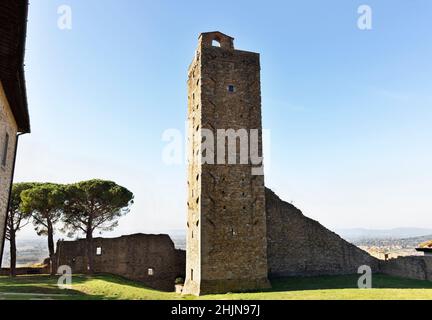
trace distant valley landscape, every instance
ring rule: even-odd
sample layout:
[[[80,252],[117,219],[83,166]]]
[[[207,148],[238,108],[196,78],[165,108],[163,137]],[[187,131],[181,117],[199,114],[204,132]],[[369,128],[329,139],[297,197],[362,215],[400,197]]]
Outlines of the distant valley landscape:
[[[351,229],[340,229],[336,231],[339,235],[348,241],[356,245],[370,254],[380,259],[391,258],[395,258],[399,256],[422,255],[422,253],[417,252],[415,249],[419,244],[432,239],[432,229],[424,228],[405,228],[383,229],[372,229],[355,228]]]
[[[355,241],[365,239],[395,239],[410,238],[426,236],[432,235],[432,228],[404,228],[382,229],[377,229],[355,228],[348,228],[346,229],[336,229],[335,232],[345,239],[351,241]]]

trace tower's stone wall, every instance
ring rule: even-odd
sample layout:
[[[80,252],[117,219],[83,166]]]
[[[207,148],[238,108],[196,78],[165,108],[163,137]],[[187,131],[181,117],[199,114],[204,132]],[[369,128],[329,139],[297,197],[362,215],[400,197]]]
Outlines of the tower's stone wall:
[[[260,61],[257,53],[234,50],[233,39],[220,33],[216,32],[201,35],[198,49],[189,71],[188,90],[188,105],[189,135],[188,208],[187,263],[185,293],[198,294],[257,289],[269,286],[267,278],[267,260],[264,177],[252,174],[252,164],[249,158],[246,163],[240,164],[240,139],[234,140],[237,155],[235,164],[228,162],[228,148],[229,140],[224,138],[226,149],[224,161],[221,161],[221,150],[217,148],[218,130],[246,130],[249,135],[251,129],[259,129],[257,149],[259,156],[262,150],[261,133]],[[209,150],[202,149],[203,129],[213,133],[214,158],[207,163],[202,163],[203,157],[209,160]],[[218,40],[220,47],[212,46],[212,40]]]

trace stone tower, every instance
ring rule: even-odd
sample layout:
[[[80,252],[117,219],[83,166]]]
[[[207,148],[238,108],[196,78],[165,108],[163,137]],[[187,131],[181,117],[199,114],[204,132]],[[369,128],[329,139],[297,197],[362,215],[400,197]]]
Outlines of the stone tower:
[[[267,254],[264,175],[254,173],[255,164],[248,155],[247,162],[239,161],[240,148],[244,148],[241,137],[234,137],[234,148],[238,154],[235,158],[237,162],[228,161],[230,140],[227,136],[220,140],[226,142],[228,151],[220,157],[219,147],[219,131],[231,129],[247,131],[252,145],[252,129],[256,132],[257,141],[255,151],[262,156],[262,138],[260,80],[260,67],[259,54],[234,49],[233,38],[219,32],[209,32],[200,34],[198,48],[188,71],[188,107],[189,137],[187,247],[186,279],[183,293],[198,295],[202,294],[261,289],[270,287],[267,277]],[[203,131],[213,133],[214,140],[204,136]],[[214,152],[214,163],[209,162],[209,153]],[[209,144],[203,149],[204,139]],[[226,160],[221,164],[220,159]]]

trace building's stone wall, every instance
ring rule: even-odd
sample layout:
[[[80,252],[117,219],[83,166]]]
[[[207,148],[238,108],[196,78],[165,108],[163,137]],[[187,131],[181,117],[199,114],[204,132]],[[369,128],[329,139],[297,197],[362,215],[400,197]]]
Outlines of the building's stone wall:
[[[188,89],[189,93],[188,118],[190,126],[189,133],[190,150],[188,181],[189,190],[188,205],[187,265],[185,293],[198,294],[257,289],[270,286],[267,279],[266,234],[264,177],[252,175],[252,165],[249,159],[242,165],[238,156],[236,163],[228,163],[227,147],[223,163],[218,162],[217,131],[221,129],[246,130],[249,136],[250,129],[259,129],[257,152],[262,155],[261,127],[260,62],[258,53],[234,50],[232,38],[216,32],[201,35],[198,50],[189,71]],[[210,159],[208,153],[202,154],[201,146],[202,128],[213,133],[214,158]],[[240,145],[238,141],[233,143],[239,156]],[[213,39],[220,41],[220,47],[212,46]],[[202,157],[211,162],[201,164]]]
[[[176,249],[169,235],[156,235],[136,234],[124,236],[117,238],[94,238],[94,269],[96,273],[105,273],[117,275],[130,279],[142,282],[150,287],[161,290],[170,291],[174,291],[175,280],[178,276],[184,278],[185,266],[185,251]],[[71,267],[73,273],[85,273],[87,269],[86,241],[83,239],[75,241],[59,241],[57,245],[57,254],[56,252],[58,266],[67,265]],[[149,269],[153,269],[153,275],[149,275]],[[97,255],[98,247],[101,251],[101,255]]]
[[[14,158],[16,142],[17,126],[2,86],[0,81],[0,253],[3,252],[1,247],[3,242],[6,219],[8,199],[9,197],[10,185],[12,182],[12,173],[14,162]],[[7,136],[8,136],[5,165],[2,164],[3,160]]]
[[[421,280],[427,280],[432,281],[432,257],[428,256],[403,256],[396,258],[385,261],[380,261],[380,271],[385,274],[398,277]]]
[[[270,189],[266,189],[267,234],[268,242],[268,265],[270,277],[326,275],[351,274],[356,274],[360,265],[369,265],[376,273],[379,269],[379,261],[354,245],[349,243],[317,222],[305,216],[293,205],[283,201],[274,193]]]

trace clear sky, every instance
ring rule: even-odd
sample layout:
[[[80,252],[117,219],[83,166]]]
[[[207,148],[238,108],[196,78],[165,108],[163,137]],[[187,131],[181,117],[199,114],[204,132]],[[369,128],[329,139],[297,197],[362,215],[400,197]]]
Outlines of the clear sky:
[[[165,129],[174,128],[184,131],[187,103],[187,69],[193,57],[199,32],[218,30],[235,37],[235,48],[261,53],[263,126],[271,131],[271,162],[266,171],[265,183],[284,199],[292,202],[310,217],[333,229],[351,227],[386,228],[406,226],[432,227],[432,150],[432,2],[428,0],[355,0],[247,1],[203,1],[33,0],[30,4],[26,58],[26,72],[32,133],[21,138],[16,173],[16,181],[72,182],[92,178],[112,179],[135,193],[135,203],[130,214],[122,219],[114,235],[136,232],[156,232],[184,228],[186,217],[186,165],[166,166],[161,155],[166,143],[160,138]],[[372,30],[359,30],[357,8],[364,3],[372,8]],[[65,4],[72,8],[72,30],[58,29],[58,7]],[[30,228],[25,235],[34,234]]]

